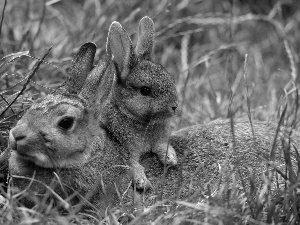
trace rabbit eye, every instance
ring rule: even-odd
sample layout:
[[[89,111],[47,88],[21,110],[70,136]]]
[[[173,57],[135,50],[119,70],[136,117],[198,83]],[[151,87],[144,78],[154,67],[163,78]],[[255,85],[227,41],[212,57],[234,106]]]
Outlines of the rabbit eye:
[[[149,96],[151,93],[151,89],[148,87],[145,86],[141,87],[140,91],[143,96]]]
[[[60,121],[58,124],[59,127],[65,130],[70,130],[72,127],[74,123],[74,118],[69,117],[65,117],[67,118],[64,118],[61,120]]]

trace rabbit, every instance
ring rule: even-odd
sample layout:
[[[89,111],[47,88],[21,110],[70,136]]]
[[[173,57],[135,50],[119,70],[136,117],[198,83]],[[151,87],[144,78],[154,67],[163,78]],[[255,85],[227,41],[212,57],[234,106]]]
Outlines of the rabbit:
[[[95,188],[97,193],[101,192],[101,188],[97,189],[97,179],[100,180],[101,174],[112,164],[101,164],[102,157],[104,157],[118,160],[121,156],[114,156],[112,151],[107,151],[104,147],[105,140],[104,135],[104,131],[100,129],[96,118],[96,110],[93,110],[98,84],[101,80],[102,74],[106,71],[105,62],[100,62],[98,66],[93,67],[93,63],[96,47],[94,43],[85,43],[79,50],[73,59],[71,67],[68,71],[69,77],[65,84],[55,92],[48,95],[35,101],[13,128],[9,132],[9,142],[10,154],[8,163],[9,168],[9,172],[12,178],[12,188],[17,190],[26,190],[30,185],[30,191],[45,196],[48,190],[46,185],[53,186],[53,180],[55,184],[53,188],[60,196],[66,196],[66,194],[75,192],[83,194],[85,196]],[[31,207],[36,203],[35,195],[30,195],[23,199],[26,206]],[[108,188],[101,198],[102,203],[108,195],[110,201],[118,196],[108,194],[112,188]],[[95,83],[89,82],[91,78]],[[36,181],[31,183],[31,178]],[[6,159],[2,155],[0,159]],[[60,180],[55,179],[58,176]],[[76,199],[73,201],[78,203]],[[86,78],[89,73],[89,78]],[[26,176],[28,180],[24,179]]]
[[[177,164],[177,160],[176,153],[173,148],[168,142],[168,138],[171,132],[170,121],[175,116],[178,105],[178,100],[174,78],[164,67],[159,64],[155,63],[151,60],[151,55],[154,43],[154,23],[149,17],[145,16],[140,21],[139,25],[137,45],[134,52],[131,40],[126,31],[119,22],[113,22],[109,29],[107,44],[107,55],[112,57],[112,61],[110,65],[111,70],[105,74],[109,77],[114,76],[114,82],[108,85],[110,92],[107,98],[102,105],[101,109],[102,127],[106,129],[121,143],[128,149],[131,155],[128,163],[132,167],[134,180],[137,189],[149,189],[151,185],[144,173],[144,169],[139,162],[141,155],[150,151],[156,154],[162,163],[173,166]]]
[[[24,116],[10,132],[10,145],[12,149],[9,161],[9,168],[12,179],[12,185],[20,190],[28,190],[40,195],[46,192],[45,185],[50,185],[55,177],[54,172],[58,171],[61,182],[68,187],[73,187],[79,194],[84,196],[102,212],[105,212],[107,206],[115,206],[121,201],[115,192],[117,186],[119,192],[126,197],[126,200],[132,201],[132,190],[127,190],[130,179],[125,168],[130,157],[130,152],[126,152],[126,148],[109,133],[98,124],[93,107],[83,103],[82,93],[87,93],[94,88],[86,82],[88,89],[84,87],[79,96],[66,94],[49,95],[33,104],[31,110],[26,112]],[[169,141],[176,151],[178,158],[178,166],[170,168],[165,174],[164,167],[154,154],[148,153],[142,156],[141,163],[147,169],[146,173],[150,180],[154,189],[163,193],[162,197],[170,199],[180,193],[179,198],[187,198],[197,191],[205,189],[205,184],[210,183],[210,190],[215,192],[221,187],[220,182],[225,161],[229,166],[234,168],[229,178],[235,177],[235,182],[242,182],[247,183],[248,177],[250,177],[249,168],[253,170],[256,175],[258,185],[262,182],[261,175],[267,171],[267,163],[276,131],[275,125],[253,120],[253,129],[255,133],[254,139],[251,126],[247,119],[237,119],[233,120],[234,134],[234,140],[231,131],[232,125],[230,119],[219,119],[206,125],[196,125],[173,132]],[[69,104],[69,112],[78,109],[82,114],[75,115],[75,124],[70,133],[88,145],[80,145],[82,149],[77,148],[77,153],[84,157],[78,157],[78,161],[72,160],[75,164],[67,163],[60,163],[61,168],[57,170],[45,166],[51,162],[42,164],[28,158],[22,154],[31,154],[29,147],[27,153],[18,153],[23,148],[19,148],[19,144],[25,144],[26,136],[21,139],[23,131],[26,134],[32,132],[25,124],[36,124],[35,128],[37,133],[42,129],[56,125],[51,121],[58,121],[47,119],[43,116],[30,117],[26,114],[33,112],[37,108],[34,104],[49,103],[49,98],[54,99],[56,95],[65,98],[64,104]],[[284,170],[284,158],[279,154],[282,153],[282,147],[280,139],[278,138],[274,163]],[[70,134],[56,134],[49,138],[49,142],[64,142]],[[299,134],[295,133],[291,140],[296,149],[300,146]],[[145,193],[145,205],[151,205],[155,199],[149,193]],[[27,143],[28,147],[42,146],[39,142],[44,141],[36,139]],[[56,149],[50,149],[55,153],[61,151],[72,152],[73,148],[68,149],[61,148],[61,145],[56,145]],[[47,114],[57,116],[54,112],[58,110],[54,107],[45,105],[48,110]],[[92,71],[87,80],[91,81],[100,75]],[[65,197],[65,191],[58,189],[54,189],[60,196]],[[34,179],[44,182],[29,185],[33,175]],[[54,153],[50,152],[42,156],[36,157],[43,160]],[[106,188],[95,186],[101,178]],[[60,154],[65,160],[72,159],[69,154]],[[75,125],[82,122],[82,128]],[[27,181],[19,176],[29,177]],[[25,206],[32,206],[27,200]],[[97,71],[104,69],[101,64]],[[40,148],[41,154],[47,152]],[[231,148],[233,141],[235,142],[235,147]],[[160,180],[165,180],[162,187]],[[71,195],[71,191],[66,194]]]
[[[31,193],[21,199],[26,207],[30,207],[41,202],[36,200],[49,195],[49,187],[57,193],[53,197],[56,202],[66,208],[70,207],[66,202],[69,196],[77,196],[69,203],[78,205],[82,204],[95,207],[104,214],[108,207],[113,207],[126,200],[132,201],[133,189],[128,189],[131,180],[127,165],[132,153],[106,129],[101,126],[101,115],[97,104],[99,95],[104,99],[108,96],[106,92],[107,79],[106,72],[110,68],[107,60],[101,61],[91,70],[96,46],[92,43],[87,43],[80,48],[73,61],[71,68],[68,72],[69,78],[64,86],[57,91],[35,101],[10,132],[9,139],[9,158],[6,151],[0,157],[4,161],[8,158],[10,185],[14,192]],[[267,164],[277,128],[274,124],[252,120],[252,126],[246,118],[241,119],[219,119],[206,125],[200,124],[189,127],[173,132],[170,137],[170,144],[174,147],[178,160],[178,166],[169,168],[165,172],[164,167],[154,154],[150,152],[143,155],[140,161],[154,189],[162,191],[162,197],[169,199],[173,197],[183,199],[187,198],[205,188],[209,182],[209,190],[216,192],[220,186],[220,181],[225,162],[233,169],[230,178],[234,177],[234,182],[246,182],[249,175],[249,168],[256,172],[257,182],[263,182],[262,175],[267,169]],[[273,164],[284,170],[285,161],[282,155],[282,145],[281,138],[285,135],[278,135]],[[295,132],[290,141],[297,150],[300,146],[299,133]],[[145,193],[145,205],[152,204],[155,199],[151,193]],[[281,128],[281,133],[285,134],[285,129]]]

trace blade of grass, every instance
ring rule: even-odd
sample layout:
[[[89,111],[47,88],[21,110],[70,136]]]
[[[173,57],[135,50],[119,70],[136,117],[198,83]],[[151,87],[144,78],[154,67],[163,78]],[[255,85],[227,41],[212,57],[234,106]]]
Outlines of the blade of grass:
[[[4,18],[5,10],[7,4],[7,0],[4,0],[4,5],[2,11],[1,19],[0,26],[0,36],[1,38],[1,34],[3,22]]]
[[[21,51],[23,52],[18,52],[7,55],[0,59],[3,60],[5,61],[0,65],[0,69],[5,65],[21,57],[22,56],[28,56],[29,52],[30,51]]]
[[[30,81],[35,74],[37,70],[38,70],[40,66],[43,62],[44,60],[50,52],[52,48],[51,46],[44,55],[41,60],[38,61],[30,71],[27,77],[28,77],[27,81],[26,81],[21,90],[17,95],[15,98],[7,107],[0,115],[1,118],[4,114],[18,98],[25,90],[27,86],[30,82]]]
[[[295,183],[296,179],[296,175],[293,170],[291,158],[290,145],[290,137],[288,143],[283,138],[282,141],[282,146],[284,154],[285,161],[287,170],[289,174],[288,178],[289,180],[292,184]]]
[[[281,114],[280,119],[277,126],[275,134],[273,141],[272,147],[270,153],[269,157],[270,161],[273,161],[274,159],[276,146],[277,140],[278,135],[280,131],[280,128],[282,124],[284,118],[287,110],[287,105],[286,103],[282,113]]]

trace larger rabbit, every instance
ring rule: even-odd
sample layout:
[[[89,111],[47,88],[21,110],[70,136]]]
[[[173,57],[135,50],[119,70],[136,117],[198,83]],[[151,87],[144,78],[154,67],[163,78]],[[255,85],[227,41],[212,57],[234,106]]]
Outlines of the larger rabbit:
[[[72,65],[68,71],[69,78],[64,86],[54,93],[46,96],[35,101],[16,125],[10,132],[9,141],[11,152],[9,160],[9,171],[12,177],[12,188],[19,190],[26,189],[26,185],[30,184],[30,179],[34,179],[29,190],[40,195],[46,195],[48,189],[45,185],[50,185],[59,195],[64,196],[69,193],[77,192],[86,195],[90,195],[92,199],[87,199],[95,202],[92,194],[88,194],[93,189],[104,171],[113,164],[108,164],[102,163],[103,158],[112,159],[111,163],[115,160],[119,162],[126,159],[124,150],[121,158],[108,148],[104,148],[105,142],[105,135],[103,130],[99,128],[96,116],[96,110],[94,110],[95,95],[97,83],[101,81],[101,75],[106,71],[105,62],[95,67],[89,77],[94,83],[88,82],[86,78],[93,66],[94,55],[97,47],[92,43],[86,43],[79,50],[72,61]],[[111,201],[115,196],[107,194],[112,188],[114,184],[113,180],[106,182],[106,179],[104,179],[106,185],[111,186],[104,195],[100,185],[95,191],[95,196],[102,192],[100,199],[104,200],[105,196]],[[30,195],[29,197],[24,199],[26,206],[31,205],[36,199]],[[55,179],[56,175],[61,179],[63,186],[59,186],[60,180]],[[24,176],[30,178],[26,180]]]
[[[176,88],[173,76],[169,74],[164,67],[151,61],[151,55],[154,43],[154,22],[147,16],[142,18],[139,24],[139,34],[136,49],[134,52],[131,41],[125,29],[117,22],[113,22],[109,30],[107,45],[107,54],[113,56],[110,68],[106,74],[109,77],[114,76],[114,82],[106,87],[111,85],[109,97],[103,104],[100,110],[102,115],[102,126],[110,132],[130,153],[129,165],[133,168],[133,173],[134,181],[138,189],[147,188],[151,186],[144,173],[144,169],[139,162],[141,157],[144,153],[151,152],[156,153],[161,162],[165,162],[170,165],[176,165],[177,161],[176,154],[172,146],[168,144],[168,140],[170,133],[170,119],[174,117],[178,102]]]

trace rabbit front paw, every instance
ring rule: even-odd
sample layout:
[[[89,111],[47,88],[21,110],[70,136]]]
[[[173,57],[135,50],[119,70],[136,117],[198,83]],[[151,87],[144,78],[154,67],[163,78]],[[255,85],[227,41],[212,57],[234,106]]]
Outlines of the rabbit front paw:
[[[163,144],[158,145],[156,149],[154,149],[154,151],[158,156],[160,160],[162,163],[166,163],[166,165],[170,165],[173,166],[177,165],[177,157],[176,152],[173,147],[169,144],[169,146],[167,143],[163,143]],[[168,152],[167,149],[167,147],[168,148]],[[166,153],[167,150],[167,154]]]
[[[139,190],[147,191],[147,190],[152,188],[152,186],[150,182],[147,178],[144,172],[144,167],[139,164],[140,165],[137,164],[133,165],[133,181],[136,189]]]

